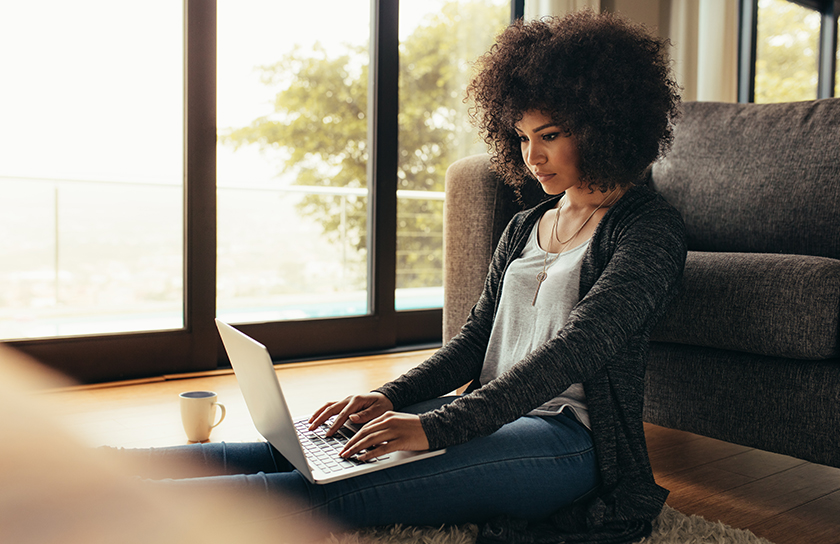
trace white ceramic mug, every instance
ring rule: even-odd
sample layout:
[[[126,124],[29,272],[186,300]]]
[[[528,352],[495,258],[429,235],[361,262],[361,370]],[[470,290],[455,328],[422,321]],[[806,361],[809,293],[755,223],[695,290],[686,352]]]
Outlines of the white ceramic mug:
[[[180,394],[180,407],[183,426],[189,441],[194,442],[202,442],[208,440],[211,430],[224,420],[226,413],[225,405],[217,402],[217,393],[210,391],[189,391]],[[217,405],[221,410],[221,416],[214,425]]]

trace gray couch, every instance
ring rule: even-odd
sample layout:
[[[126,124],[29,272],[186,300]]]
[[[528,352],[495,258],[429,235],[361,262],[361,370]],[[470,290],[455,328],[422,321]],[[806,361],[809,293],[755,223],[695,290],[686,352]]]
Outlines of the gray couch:
[[[677,125],[674,145],[669,155],[652,166],[646,181],[682,213],[687,226],[689,249],[682,289],[653,334],[647,370],[644,416],[648,422],[840,468],[840,98],[796,103],[756,105],[688,102]],[[446,178],[444,340],[456,334],[479,295],[494,246],[511,215],[517,211],[509,190],[490,170],[487,156],[468,157],[451,165]]]

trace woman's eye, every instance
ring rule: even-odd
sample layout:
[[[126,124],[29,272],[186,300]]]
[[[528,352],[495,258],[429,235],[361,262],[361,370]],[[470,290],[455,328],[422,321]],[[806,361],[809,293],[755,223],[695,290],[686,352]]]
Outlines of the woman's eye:
[[[519,135],[518,138],[519,142],[522,143],[527,143],[528,141],[528,137],[523,135]]]
[[[550,133],[543,135],[543,139],[546,141],[552,141],[559,137],[560,133],[558,132],[553,132],[555,133]]]

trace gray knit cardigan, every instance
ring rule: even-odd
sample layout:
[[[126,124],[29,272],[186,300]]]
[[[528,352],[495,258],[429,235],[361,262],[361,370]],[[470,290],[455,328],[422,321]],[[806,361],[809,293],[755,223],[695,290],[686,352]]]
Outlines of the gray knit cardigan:
[[[650,332],[676,290],[686,259],[685,228],[680,215],[660,196],[644,186],[633,186],[606,214],[595,231],[582,264],[579,301],[564,327],[552,338],[504,374],[482,388],[477,386],[507,267],[519,256],[535,223],[560,197],[555,197],[514,216],[506,228],[495,251],[481,296],[460,333],[425,362],[377,390],[387,396],[396,409],[445,394],[471,381],[467,394],[435,411],[419,416],[432,449],[458,444],[488,434],[531,411],[575,383],[584,383],[602,484],[595,493],[540,523],[498,518],[484,525],[478,542],[632,542],[650,533],[650,523],[659,513],[669,492],[655,484],[646,449],[642,417],[645,365]]]

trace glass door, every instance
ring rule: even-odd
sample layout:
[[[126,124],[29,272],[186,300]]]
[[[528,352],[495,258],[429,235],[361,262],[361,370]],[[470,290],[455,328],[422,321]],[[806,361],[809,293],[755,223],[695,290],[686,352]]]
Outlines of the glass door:
[[[0,9],[0,72],[4,77],[0,95],[0,286],[0,340],[74,336],[135,331],[175,330],[184,328],[183,191],[184,28],[183,5],[169,0],[149,0],[138,10],[136,4],[103,0],[79,0],[68,2],[20,2],[5,2]]]
[[[218,137],[217,160],[218,211],[217,314],[223,319],[237,324],[365,315],[370,312],[368,305],[368,120],[367,116],[370,15],[369,0],[323,0],[307,2],[278,2],[274,0],[220,0],[218,4],[217,111]]]
[[[755,66],[755,103],[762,103],[812,100],[816,98],[819,79],[818,63],[821,17],[819,12],[786,0],[759,0],[758,5],[757,47]]]
[[[470,155],[486,152],[486,147],[469,121],[468,106],[464,101],[465,89],[471,75],[471,64],[491,46],[496,36],[510,21],[510,1],[504,0],[464,1],[458,0],[423,1],[400,3],[399,144],[397,192],[397,252],[395,306],[397,310],[441,308],[443,304],[443,212],[445,171],[452,162]]]

